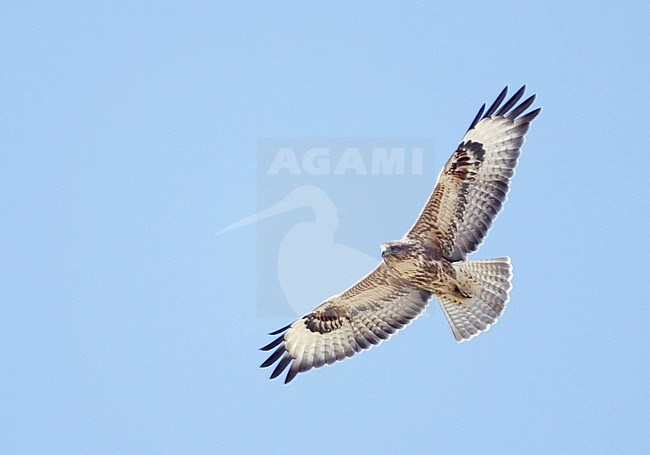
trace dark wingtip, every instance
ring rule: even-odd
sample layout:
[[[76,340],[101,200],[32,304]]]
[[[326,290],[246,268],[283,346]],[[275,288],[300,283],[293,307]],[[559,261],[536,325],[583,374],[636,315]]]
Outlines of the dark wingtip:
[[[481,118],[482,118],[484,110],[485,110],[486,104],[484,103],[480,109],[471,123],[469,129],[468,127],[468,131],[474,128]]]
[[[260,366],[260,368],[265,368],[271,366],[282,354],[286,352],[286,351],[283,344],[267,358]]]
[[[270,335],[281,335],[268,344],[259,349],[262,351],[268,351],[277,347],[277,348],[260,366],[260,368],[265,368],[270,366],[276,362],[282,355],[282,358],[271,374],[270,379],[274,379],[284,371],[293,359],[286,349],[284,343],[284,332],[290,328],[292,324],[288,325],[270,333]],[[288,374],[285,384],[295,377],[298,372],[297,370],[291,369]]]
[[[286,368],[292,360],[292,357],[287,353],[286,352],[284,356],[282,359],[278,364],[272,373],[270,377],[270,379],[274,379],[282,373]]]
[[[496,113],[497,116],[505,116],[510,109],[520,100],[524,93],[527,85],[523,85]]]
[[[491,116],[496,110],[506,97],[508,91],[508,87],[507,84],[504,88],[489,108],[485,113],[483,118],[486,118]]]
[[[292,324],[290,324],[277,330],[269,333],[269,335],[274,336],[272,335],[277,335],[287,330],[291,327]]]
[[[537,117],[541,112],[543,108],[539,107],[523,116],[518,119],[517,118],[517,122],[524,123],[529,123]]]
[[[527,84],[523,84],[512,97],[511,97],[500,107],[508,92],[508,86],[506,85],[489,108],[485,109],[486,104],[483,104],[480,110],[471,123],[468,131],[473,129],[482,119],[494,116],[507,116],[513,119],[519,116],[531,106],[535,100],[537,95],[533,94],[517,106],[516,105],[523,96],[527,88]],[[537,113],[528,120],[532,120],[541,110],[532,111]],[[509,113],[512,108],[513,110]]]
[[[516,118],[524,112],[532,105],[535,100],[537,94],[533,94],[513,109],[508,115],[509,118],[514,119]]]
[[[284,338],[284,335],[282,335],[263,347],[260,348],[261,351],[268,351],[272,349],[282,342]]]
[[[296,376],[299,372],[299,369],[294,367],[294,365],[292,365],[292,366],[287,374],[285,378],[284,385],[289,384]]]

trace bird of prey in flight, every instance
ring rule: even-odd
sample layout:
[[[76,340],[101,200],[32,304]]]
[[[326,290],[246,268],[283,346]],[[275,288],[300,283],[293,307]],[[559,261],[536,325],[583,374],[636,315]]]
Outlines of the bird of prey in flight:
[[[270,334],[278,338],[260,349],[273,352],[260,367],[268,367],[278,362],[271,375],[272,380],[288,368],[285,385],[299,373],[344,359],[376,345],[407,325],[422,313],[431,297],[435,294],[457,342],[469,340],[494,324],[502,313],[508,300],[511,287],[512,269],[509,257],[471,261],[466,257],[477,250],[504,204],[527,131],[541,108],[528,111],[535,99],[535,94],[520,102],[525,91],[525,85],[506,101],[507,86],[490,107],[482,106],[457,148],[440,173],[434,190],[412,228],[400,240],[387,242],[381,246],[382,259],[375,269],[342,293],[329,298],[309,313],[287,326]]]

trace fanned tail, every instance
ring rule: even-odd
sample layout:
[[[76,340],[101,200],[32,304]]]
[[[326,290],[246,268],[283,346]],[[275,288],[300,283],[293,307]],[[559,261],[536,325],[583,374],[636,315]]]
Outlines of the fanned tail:
[[[512,267],[508,257],[486,260],[457,262],[453,264],[457,274],[457,279],[461,283],[460,292],[437,295],[438,299],[455,337],[458,342],[469,340],[480,333],[489,329],[491,325],[495,323],[502,313],[509,298],[509,293],[511,289]]]

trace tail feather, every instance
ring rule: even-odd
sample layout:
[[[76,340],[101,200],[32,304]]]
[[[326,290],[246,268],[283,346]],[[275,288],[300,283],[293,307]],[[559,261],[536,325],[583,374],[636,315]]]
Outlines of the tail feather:
[[[509,257],[476,261],[466,261],[454,263],[458,279],[462,286],[461,292],[469,297],[456,293],[438,294],[438,299],[455,337],[458,342],[469,340],[480,333],[489,329],[491,325],[495,323],[502,313],[509,298],[509,292],[511,288],[512,269]]]

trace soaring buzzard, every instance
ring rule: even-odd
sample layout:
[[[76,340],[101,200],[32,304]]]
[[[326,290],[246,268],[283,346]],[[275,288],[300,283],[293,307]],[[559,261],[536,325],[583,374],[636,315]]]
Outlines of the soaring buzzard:
[[[524,113],[534,102],[535,94],[519,103],[525,91],[525,85],[502,105],[507,93],[507,86],[487,110],[482,106],[457,149],[442,170],[432,194],[414,225],[401,240],[384,243],[381,248],[382,260],[376,268],[347,290],[328,299],[311,312],[289,325],[272,333],[280,336],[261,349],[265,351],[275,350],[260,367],[268,367],[280,360],[271,374],[272,380],[289,367],[284,384],[289,382],[299,373],[344,359],[380,343],[408,324],[422,313],[432,295],[436,296],[458,342],[468,340],[489,328],[501,315],[508,300],[511,287],[512,268],[508,257],[468,262],[467,255],[477,250],[505,202],[526,134],[532,121],[540,112],[541,108]]]

